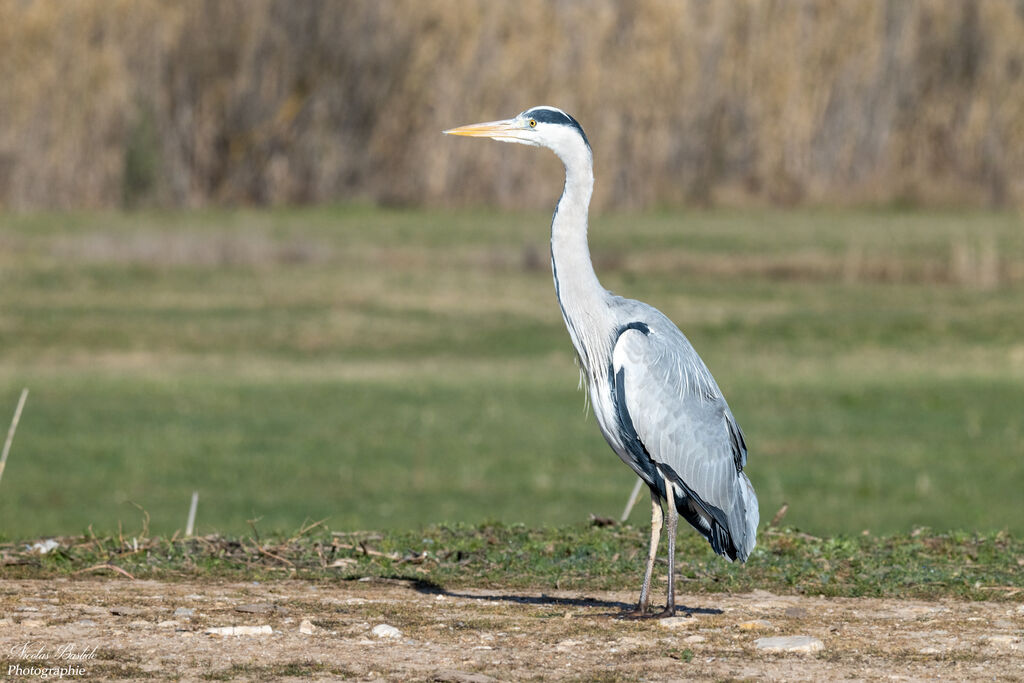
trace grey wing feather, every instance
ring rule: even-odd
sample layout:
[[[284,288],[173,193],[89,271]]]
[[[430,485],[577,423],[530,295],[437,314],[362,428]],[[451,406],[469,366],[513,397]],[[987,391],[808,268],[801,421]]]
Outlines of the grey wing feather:
[[[638,439],[662,472],[674,473],[678,480],[681,504],[691,506],[693,514],[689,516],[680,508],[680,513],[708,538],[717,552],[744,560],[754,547],[758,520],[757,500],[749,480],[742,471],[746,463],[747,451],[742,432],[712,376],[689,342],[673,323],[653,309],[646,315],[647,333],[630,328],[619,336],[613,351],[613,370],[625,385],[620,390]]]

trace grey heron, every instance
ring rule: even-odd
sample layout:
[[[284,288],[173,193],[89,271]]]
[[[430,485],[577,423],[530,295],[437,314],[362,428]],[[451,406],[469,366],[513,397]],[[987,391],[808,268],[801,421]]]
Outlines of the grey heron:
[[[592,150],[580,123],[560,109],[539,105],[507,120],[469,125],[447,130],[446,134],[486,138],[548,148],[558,156],[565,168],[565,185],[551,222],[551,259],[556,298],[576,352],[599,428],[612,449],[649,487],[652,505],[651,539],[638,606],[631,615],[641,617],[648,615],[652,574],[663,524],[667,524],[668,578],[666,608],[658,616],[675,614],[674,566],[677,523],[679,514],[710,542],[713,551],[731,560],[746,561],[755,545],[759,513],[755,491],[744,471],[748,454],[742,431],[709,370],[680,329],[658,310],[642,302],[616,296],[601,286],[593,268],[587,240],[589,207],[594,183]]]

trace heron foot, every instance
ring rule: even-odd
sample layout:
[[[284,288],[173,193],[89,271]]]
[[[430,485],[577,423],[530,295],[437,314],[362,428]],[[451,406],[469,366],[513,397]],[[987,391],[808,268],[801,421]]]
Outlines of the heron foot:
[[[676,615],[676,609],[674,605],[669,605],[662,611],[653,616],[658,619],[672,617]]]
[[[636,608],[630,611],[623,613],[620,618],[628,620],[636,620],[650,618],[654,616],[648,609],[647,606],[639,605]]]

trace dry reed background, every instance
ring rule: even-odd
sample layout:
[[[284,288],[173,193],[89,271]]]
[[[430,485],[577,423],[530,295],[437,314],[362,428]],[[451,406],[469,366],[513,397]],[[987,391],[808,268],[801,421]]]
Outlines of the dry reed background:
[[[534,155],[502,146],[445,139],[438,132],[453,125],[511,115],[532,104],[564,106],[581,120],[595,146],[599,182],[595,200],[600,207],[635,208],[689,204],[907,203],[929,205],[1024,206],[1024,2],[1010,0],[744,1],[589,1],[355,0],[333,3],[298,0],[0,0],[0,209],[31,209],[150,205],[267,204],[359,200],[398,204],[491,202],[503,206],[549,206],[560,182],[557,164],[539,165]]]

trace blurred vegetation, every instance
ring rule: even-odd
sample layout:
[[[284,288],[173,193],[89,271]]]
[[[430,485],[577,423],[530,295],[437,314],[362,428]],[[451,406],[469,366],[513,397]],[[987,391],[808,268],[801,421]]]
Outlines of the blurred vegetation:
[[[31,390],[0,488],[0,533],[12,538],[54,533],[111,532],[148,510],[154,534],[183,529],[191,493],[199,489],[198,529],[245,534],[254,519],[262,531],[297,529],[304,518],[327,519],[333,529],[409,529],[436,522],[575,524],[591,515],[618,516],[635,478],[605,444],[577,388],[578,373],[553,291],[546,254],[550,213],[380,209],[343,206],[298,209],[104,212],[0,216],[0,429],[5,429],[22,386]],[[590,230],[596,265],[607,288],[654,304],[679,323],[715,374],[746,434],[764,522],[788,501],[785,523],[818,535],[907,532],[915,526],[1024,533],[1024,231],[1016,213],[719,209],[599,216]],[[645,525],[649,508],[640,504],[631,519]]]
[[[1024,206],[1024,5],[1016,0],[832,2],[583,1],[361,0],[334,3],[283,0],[0,0],[0,209],[305,203],[356,199],[395,204],[489,202],[504,206],[550,206],[560,184],[557,163],[540,164],[527,150],[443,139],[438,132],[453,125],[510,116],[536,103],[559,105],[579,117],[596,149],[598,207],[629,208],[707,204],[892,203],[923,205]]]

